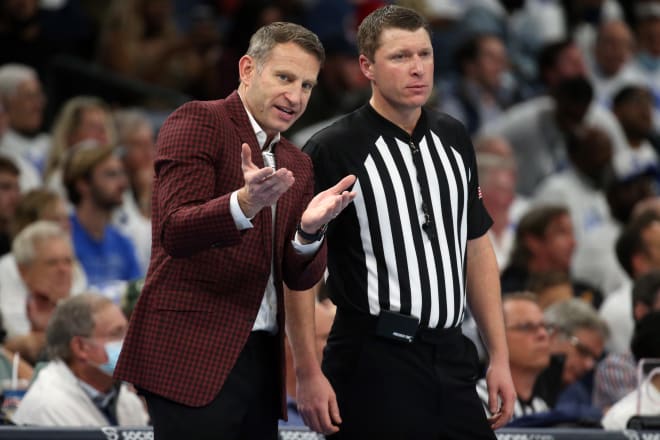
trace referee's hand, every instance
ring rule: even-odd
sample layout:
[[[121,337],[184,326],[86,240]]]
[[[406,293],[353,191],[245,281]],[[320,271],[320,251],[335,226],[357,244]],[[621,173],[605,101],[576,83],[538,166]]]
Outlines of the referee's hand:
[[[318,373],[308,376],[297,377],[297,388],[296,397],[298,409],[306,425],[313,431],[327,435],[333,434],[339,431],[339,426],[341,419],[335,393],[326,377],[321,373],[319,368]]]
[[[488,369],[486,376],[487,385],[489,397],[489,409],[492,415],[488,420],[492,429],[499,429],[508,423],[511,419],[516,398],[516,394],[509,368],[508,361],[497,364],[491,364]]]

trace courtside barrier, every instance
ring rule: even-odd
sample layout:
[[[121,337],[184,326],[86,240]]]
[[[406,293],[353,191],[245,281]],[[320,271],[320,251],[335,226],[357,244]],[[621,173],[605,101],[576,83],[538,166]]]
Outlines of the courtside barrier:
[[[71,428],[47,428],[8,426],[0,426],[0,439],[5,440],[153,440],[153,431],[147,427],[135,427]],[[660,431],[639,431],[635,430],[613,431],[607,431],[598,429],[552,428],[537,428],[533,429],[502,429],[497,431],[496,435],[498,440],[600,440],[660,440]],[[320,440],[324,437],[304,429],[288,428],[280,430],[280,440]]]

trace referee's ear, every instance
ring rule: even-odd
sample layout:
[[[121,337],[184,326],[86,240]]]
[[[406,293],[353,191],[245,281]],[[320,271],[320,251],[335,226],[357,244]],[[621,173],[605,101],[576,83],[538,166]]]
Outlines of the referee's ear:
[[[360,68],[364,76],[371,81],[375,80],[374,79],[373,70],[373,62],[369,60],[367,56],[363,54],[362,53],[359,57],[359,62]]]

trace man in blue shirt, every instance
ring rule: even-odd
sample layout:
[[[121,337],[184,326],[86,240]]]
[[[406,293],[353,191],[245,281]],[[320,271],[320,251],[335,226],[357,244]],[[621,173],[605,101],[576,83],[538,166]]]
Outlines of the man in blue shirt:
[[[75,211],[71,217],[71,228],[75,251],[84,269],[90,286],[104,290],[118,281],[129,281],[143,276],[138,264],[134,247],[131,241],[110,224],[111,216],[114,209],[122,204],[122,196],[128,184],[124,169],[119,158],[115,155],[113,147],[83,145],[74,150],[65,165],[64,180],[70,201],[75,205]]]

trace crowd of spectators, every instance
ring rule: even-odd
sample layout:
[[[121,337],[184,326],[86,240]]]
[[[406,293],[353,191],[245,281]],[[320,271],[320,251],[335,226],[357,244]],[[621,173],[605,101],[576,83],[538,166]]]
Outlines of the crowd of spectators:
[[[28,393],[30,409],[19,412],[23,421],[47,425],[145,421],[128,387],[118,387],[89,367],[104,363],[98,347],[88,341],[120,338],[126,329],[105,336],[106,316],[123,325],[118,313],[129,314],[149,265],[151,238],[151,194],[155,141],[160,124],[175,107],[189,99],[220,99],[238,86],[237,61],[245,51],[249,37],[260,25],[279,20],[299,22],[318,34],[328,55],[306,112],[285,135],[301,146],[310,136],[340,116],[367,103],[370,85],[359,69],[355,32],[362,17],[387,2],[412,7],[425,14],[432,25],[435,63],[435,88],[431,106],[462,121],[473,138],[484,203],[495,223],[489,232],[501,270],[504,312],[511,367],[518,397],[512,426],[551,426],[556,423],[624,429],[638,382],[636,364],[642,358],[660,356],[648,341],[660,339],[657,312],[660,304],[660,0],[116,0],[0,0],[0,314],[3,337],[0,366],[20,353],[20,378],[41,374],[55,386],[61,376],[70,388],[79,380],[86,383],[75,411],[81,417],[48,416],[51,393]],[[324,335],[332,320],[332,304],[318,305]],[[468,314],[463,330],[480,346]],[[85,321],[66,324],[70,313],[86,313]],[[80,296],[79,301],[58,312],[58,304]],[[657,395],[658,379],[645,382]],[[295,384],[287,384],[291,400],[295,400]],[[641,413],[660,415],[657,406]],[[104,412],[109,402],[115,406],[110,416]],[[0,376],[11,374],[11,368],[0,368]]]

